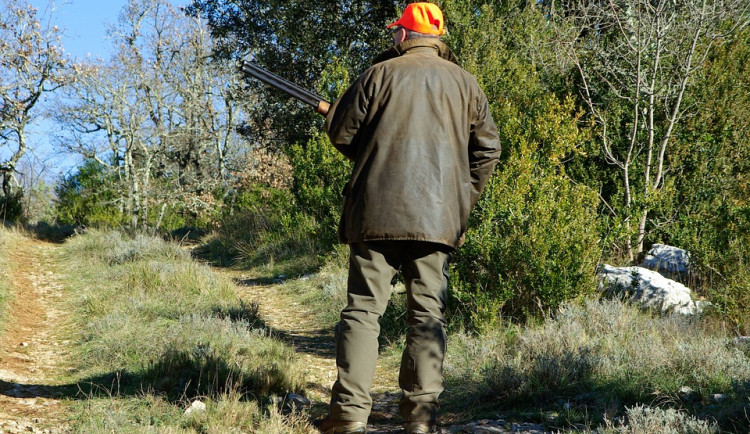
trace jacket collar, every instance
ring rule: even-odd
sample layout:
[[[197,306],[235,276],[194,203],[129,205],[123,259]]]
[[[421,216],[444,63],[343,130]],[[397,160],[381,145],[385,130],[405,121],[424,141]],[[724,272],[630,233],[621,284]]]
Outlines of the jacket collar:
[[[458,64],[457,58],[446,44],[435,38],[419,38],[415,39],[408,39],[387,49],[374,59],[373,64],[376,64],[405,54],[410,50],[417,48],[424,47],[432,48],[436,50],[438,56],[454,63]]]

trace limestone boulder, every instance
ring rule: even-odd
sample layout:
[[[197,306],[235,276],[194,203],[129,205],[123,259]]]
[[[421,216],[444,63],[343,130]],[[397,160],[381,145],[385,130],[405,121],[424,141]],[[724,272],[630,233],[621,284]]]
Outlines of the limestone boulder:
[[[634,303],[646,309],[657,311],[663,313],[675,313],[689,315],[699,313],[706,307],[702,302],[695,302],[692,298],[690,288],[678,282],[667,278],[655,271],[642,267],[615,267],[604,264],[599,271],[599,287],[603,292],[628,299]]]
[[[671,278],[676,277],[683,278],[688,275],[690,268],[690,256],[689,252],[681,248],[660,244],[654,244],[648,252],[641,263],[641,267],[656,271],[665,276]]]

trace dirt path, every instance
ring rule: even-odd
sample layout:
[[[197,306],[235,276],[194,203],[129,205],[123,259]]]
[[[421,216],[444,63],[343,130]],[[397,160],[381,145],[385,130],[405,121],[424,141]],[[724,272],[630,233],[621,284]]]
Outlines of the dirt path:
[[[4,330],[0,336],[0,433],[60,433],[66,430],[60,423],[61,418],[60,390],[56,387],[64,369],[61,360],[65,359],[68,343],[61,334],[65,318],[59,302],[62,296],[61,286],[54,277],[52,264],[55,245],[21,237],[9,247],[9,269],[12,294]]]
[[[231,275],[241,287],[246,300],[258,302],[260,317],[274,334],[294,347],[297,352],[304,360],[307,371],[307,387],[308,397],[312,402],[311,415],[315,417],[322,416],[327,412],[332,384],[336,378],[333,333],[331,329],[321,329],[307,307],[297,301],[294,296],[280,289],[280,285],[254,285],[252,280],[238,272],[222,270]],[[398,358],[381,356],[378,363],[373,392],[373,408],[369,419],[368,432],[380,434],[403,433],[401,422],[398,412],[398,402],[400,398],[400,391],[397,386]],[[500,420],[481,420],[464,423],[449,423],[447,420],[438,432],[443,434],[464,433],[524,433],[528,434],[545,433],[544,427],[530,423],[512,423]]]

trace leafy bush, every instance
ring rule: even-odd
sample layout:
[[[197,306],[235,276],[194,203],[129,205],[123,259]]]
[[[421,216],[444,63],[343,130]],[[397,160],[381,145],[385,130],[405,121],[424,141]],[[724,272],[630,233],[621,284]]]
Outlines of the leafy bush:
[[[675,144],[674,159],[676,191],[674,207],[662,220],[674,219],[674,223],[663,226],[658,235],[665,241],[690,251],[693,268],[691,287],[721,306],[720,312],[739,333],[750,334],[750,294],[747,289],[750,278],[750,206],[747,175],[750,171],[750,96],[745,90],[750,84],[750,29],[745,29],[718,46],[709,58],[692,94],[690,103],[701,108],[687,122]]]
[[[292,147],[289,157],[293,166],[294,180],[293,193],[302,211],[314,217],[319,226],[318,235],[326,244],[330,246],[337,242],[337,231],[342,201],[342,192],[351,172],[351,163],[333,147],[324,133],[316,133],[304,146],[296,145]]]
[[[521,116],[519,107],[509,104],[503,105],[503,115],[497,117],[506,121],[499,128],[502,141],[510,146],[509,156],[496,169],[471,217],[465,245],[458,252],[455,265],[456,277],[452,292],[462,312],[471,312],[474,327],[491,327],[501,315],[520,319],[556,309],[562,303],[592,289],[595,268],[599,257],[599,230],[596,209],[598,202],[596,193],[584,186],[575,184],[567,178],[559,162],[567,153],[576,152],[576,146],[585,136],[584,132],[566,121],[573,108],[570,100],[561,101],[549,96],[526,108],[526,116]]]
[[[17,222],[21,223],[25,223],[25,217],[23,203],[23,191],[19,189],[7,196],[0,194],[0,224],[11,223]]]
[[[56,216],[58,223],[63,224],[90,226],[113,227],[124,222],[124,217],[115,205],[116,192],[112,190],[113,186],[117,185],[112,175],[107,174],[105,167],[94,160],[87,160],[76,172],[62,178],[55,189],[56,198]]]

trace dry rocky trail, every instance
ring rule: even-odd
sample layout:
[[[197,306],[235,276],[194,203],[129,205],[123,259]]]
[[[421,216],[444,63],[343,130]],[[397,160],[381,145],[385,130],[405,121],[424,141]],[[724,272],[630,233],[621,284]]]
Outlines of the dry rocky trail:
[[[66,387],[58,382],[69,368],[64,366],[70,343],[64,336],[66,315],[61,305],[62,288],[56,279],[52,265],[52,255],[56,245],[24,238],[14,246],[9,256],[9,274],[13,292],[3,333],[0,337],[0,433],[62,433],[67,432],[59,399],[68,392]]]
[[[66,424],[62,398],[81,398],[74,386],[63,384],[71,369],[67,364],[72,344],[66,337],[68,315],[64,309],[62,286],[55,274],[54,251],[58,246],[50,243],[23,238],[9,252],[9,270],[0,270],[11,279],[12,295],[7,312],[6,322],[0,336],[0,434],[35,433],[65,433],[71,430]],[[240,272],[217,268],[218,272],[230,274],[247,300],[258,302],[261,318],[274,334],[295,348],[307,369],[307,389],[310,415],[321,417],[326,411],[330,388],[335,378],[334,353],[332,330],[320,329],[305,306],[298,303],[292,295],[279,290],[279,285],[255,285]],[[374,406],[368,430],[374,433],[395,433],[402,432],[398,414],[397,369],[380,362],[373,391]],[[441,433],[544,433],[544,429],[539,425],[510,423],[503,420],[482,420],[469,423],[453,424],[446,420],[440,429]]]

